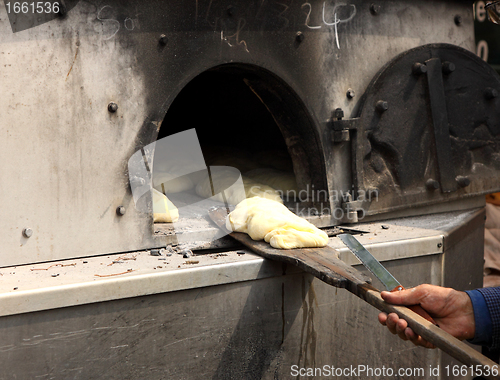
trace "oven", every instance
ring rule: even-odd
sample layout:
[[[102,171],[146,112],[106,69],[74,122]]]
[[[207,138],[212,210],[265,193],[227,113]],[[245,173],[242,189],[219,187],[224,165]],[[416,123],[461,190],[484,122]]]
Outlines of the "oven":
[[[347,367],[355,363],[367,367],[419,368],[456,363],[439,351],[420,351],[394,339],[377,326],[375,310],[340,289],[330,287],[297,269],[262,259],[224,235],[206,217],[215,200],[196,193],[196,174],[212,176],[220,166],[235,168],[235,183],[252,171],[269,168],[286,173],[296,181],[292,195],[285,198],[286,207],[329,233],[331,245],[348,264],[358,265],[334,235],[341,229],[352,231],[407,286],[425,282],[465,289],[482,286],[484,194],[500,190],[500,122],[498,114],[500,77],[474,53],[473,12],[471,1],[237,1],[64,1],[52,16],[37,17],[1,8],[0,66],[2,81],[0,130],[3,134],[0,193],[3,202],[0,235],[3,313],[0,322],[5,340],[0,362],[10,376],[29,379],[35,376],[131,378],[286,378],[293,367]],[[166,194],[180,212],[175,223],[154,223],[151,189],[165,164],[170,165],[170,180],[191,178],[193,187]]]

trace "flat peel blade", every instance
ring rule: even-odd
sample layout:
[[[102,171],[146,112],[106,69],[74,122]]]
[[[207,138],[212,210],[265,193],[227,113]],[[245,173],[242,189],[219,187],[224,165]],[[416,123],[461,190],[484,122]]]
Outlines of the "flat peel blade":
[[[349,249],[363,264],[367,269],[381,281],[388,291],[391,291],[401,286],[401,285],[385,268],[356,238],[349,234],[341,234],[337,235],[341,240]]]

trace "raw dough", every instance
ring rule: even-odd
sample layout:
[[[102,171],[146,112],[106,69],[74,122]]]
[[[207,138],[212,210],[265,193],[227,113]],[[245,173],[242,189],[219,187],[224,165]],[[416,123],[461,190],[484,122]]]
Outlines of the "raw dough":
[[[258,163],[258,167],[271,167],[280,170],[289,172],[293,172],[293,163],[291,158],[287,151],[283,150],[268,150],[264,151],[258,152],[253,155],[253,160]]]
[[[275,248],[286,249],[308,247],[322,247],[326,246],[328,242],[328,235],[304,219],[299,217],[291,212],[283,205],[275,201],[258,197],[255,197],[244,200],[236,206],[235,210],[230,213],[226,220],[226,228],[231,231],[242,232],[246,233],[254,240],[264,240],[269,243]]]
[[[268,186],[256,182],[246,177],[242,177],[243,186],[241,186],[241,182],[237,182],[238,177],[232,170],[213,170],[213,166],[211,172],[211,185],[208,173],[203,180],[199,182],[196,188],[196,194],[205,199],[211,198],[224,203],[222,191],[223,189],[226,200],[229,204],[235,205],[247,198],[256,197],[271,199],[277,202],[282,202],[280,195],[276,190]],[[214,185],[214,189],[215,195],[212,194],[212,185]]]
[[[245,173],[245,176],[252,179],[257,182],[271,187],[279,191],[284,197],[291,198],[296,198],[299,191],[294,173],[279,170],[270,168],[258,168]]]
[[[173,193],[178,193],[186,191],[192,189],[194,186],[192,179],[187,175],[175,178],[167,173],[160,173],[157,175],[155,174],[153,178],[153,187],[159,191],[166,194]]]
[[[203,170],[190,173],[189,176],[194,185],[195,186],[201,182],[201,181],[207,177],[207,169]]]
[[[153,206],[153,218],[155,223],[170,223],[175,222],[179,219],[179,215],[178,210],[172,202],[163,194],[153,188],[152,190]]]
[[[171,193],[180,193],[191,189],[195,186],[190,176],[191,175],[183,175],[185,172],[185,168],[181,168],[176,163],[172,164],[160,161],[155,163],[153,171],[153,187],[162,193],[166,194]]]
[[[237,168],[240,172],[245,172],[259,167],[259,166],[252,157],[252,153],[244,149],[224,146],[213,146],[208,148],[204,148],[205,159],[208,166],[225,166]]]
[[[259,167],[251,159],[247,159],[243,157],[234,156],[226,155],[222,155],[209,161],[207,159],[207,163],[211,166],[228,166],[233,167],[243,172],[254,169]]]

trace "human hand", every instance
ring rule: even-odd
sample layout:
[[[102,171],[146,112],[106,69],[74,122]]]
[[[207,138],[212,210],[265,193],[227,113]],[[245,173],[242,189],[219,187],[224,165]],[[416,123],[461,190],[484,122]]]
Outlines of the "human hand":
[[[416,287],[400,291],[390,292],[384,291],[380,294],[384,300],[391,304],[404,305],[408,306],[418,304],[430,314],[434,319],[441,329],[449,333],[460,340],[473,338],[475,333],[475,324],[472,303],[467,293],[448,288],[425,284]],[[403,340],[409,340],[416,345],[428,348],[435,348],[435,346],[414,332],[408,325],[407,321],[398,317],[396,313],[380,313],[378,317],[379,321],[382,325],[386,325],[391,333],[396,334]]]

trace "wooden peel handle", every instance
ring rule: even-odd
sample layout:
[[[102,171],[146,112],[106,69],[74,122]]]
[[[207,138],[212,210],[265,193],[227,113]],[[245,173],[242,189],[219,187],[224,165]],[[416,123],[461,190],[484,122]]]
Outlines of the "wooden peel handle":
[[[349,290],[367,302],[381,311],[388,313],[395,313],[401,318],[406,320],[409,326],[414,332],[464,364],[468,366],[472,365],[474,366],[479,365],[484,369],[489,368],[491,372],[495,367],[500,373],[500,366],[477,351],[465,343],[452,336],[407,307],[388,304],[382,298],[379,291],[371,285],[367,284],[365,285],[358,285],[356,289]],[[487,379],[499,379],[500,377],[491,375],[486,377],[483,373],[483,377]]]

